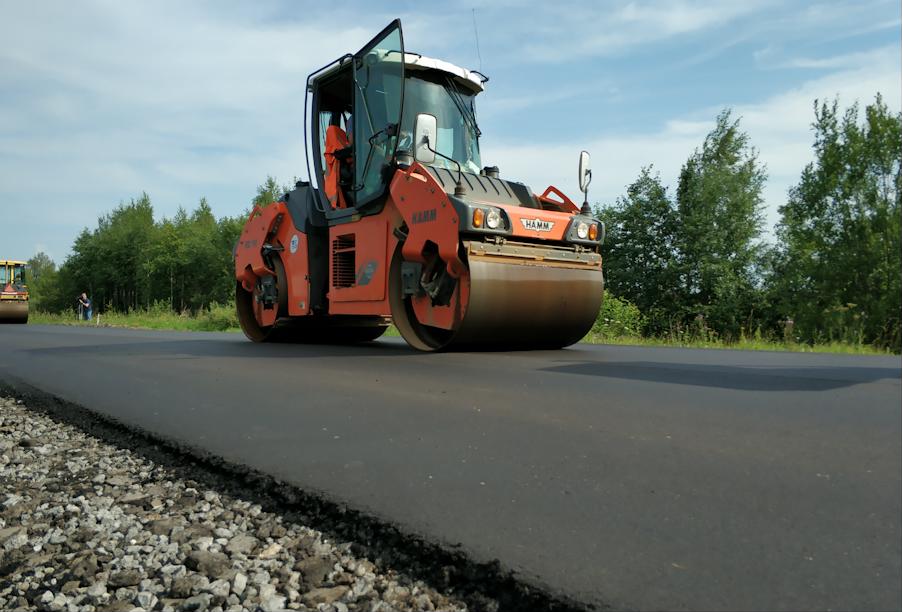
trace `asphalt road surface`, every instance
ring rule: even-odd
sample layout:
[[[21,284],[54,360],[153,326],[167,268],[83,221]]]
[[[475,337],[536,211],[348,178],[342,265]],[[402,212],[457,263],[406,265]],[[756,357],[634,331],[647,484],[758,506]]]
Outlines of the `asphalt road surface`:
[[[588,604],[644,609],[899,609],[902,605],[902,417],[900,358],[578,345],[568,350],[513,353],[418,354],[394,338],[356,347],[251,344],[238,334],[197,334],[27,325],[0,327],[0,380],[21,380],[62,398],[269,473],[440,542],[459,545],[477,561],[496,559],[523,579]]]

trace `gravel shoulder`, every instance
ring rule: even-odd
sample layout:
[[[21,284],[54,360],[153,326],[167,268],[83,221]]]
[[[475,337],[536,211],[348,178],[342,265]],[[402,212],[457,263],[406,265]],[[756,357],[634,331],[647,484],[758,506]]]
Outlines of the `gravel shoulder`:
[[[20,400],[0,397],[0,609],[79,610],[316,610],[342,612],[349,610],[468,610],[467,602],[354,553],[352,543],[334,541],[318,531],[265,509],[258,503],[218,491],[130,451],[106,443],[75,428],[28,409]],[[489,599],[475,608],[498,608]]]

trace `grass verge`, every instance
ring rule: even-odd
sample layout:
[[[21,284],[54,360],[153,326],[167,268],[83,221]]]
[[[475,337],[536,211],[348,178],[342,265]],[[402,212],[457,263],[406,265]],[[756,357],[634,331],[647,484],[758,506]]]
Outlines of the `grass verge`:
[[[721,340],[714,340],[625,336],[619,336],[611,337],[590,332],[582,341],[587,343],[638,346],[741,350],[817,353],[830,353],[868,355],[893,355],[892,351],[882,348],[864,344],[851,344],[839,342],[808,344],[791,342],[787,343],[756,339],[744,339],[734,342],[728,342]]]
[[[53,314],[33,311],[29,318],[30,323],[81,326],[94,326],[183,331],[223,331],[236,332],[240,331],[233,307],[226,305],[214,305],[211,309],[203,311],[198,315],[181,314],[158,309],[138,310],[127,313],[109,312],[103,313],[90,322],[77,320],[74,315]],[[644,337],[632,335],[607,335],[592,331],[582,339],[585,343],[636,346],[720,349],[872,355],[891,355],[891,351],[870,345],[836,342],[813,344],[775,342],[762,339],[744,339],[734,342],[728,342],[718,339],[699,339],[671,337]],[[398,330],[392,324],[386,332],[386,337],[400,337]]]
[[[240,331],[234,311],[218,305],[197,315],[154,310],[137,310],[126,313],[108,311],[95,316],[91,321],[80,321],[74,315],[33,312],[29,314],[29,322],[39,324],[47,324],[81,326],[93,326],[185,331]]]

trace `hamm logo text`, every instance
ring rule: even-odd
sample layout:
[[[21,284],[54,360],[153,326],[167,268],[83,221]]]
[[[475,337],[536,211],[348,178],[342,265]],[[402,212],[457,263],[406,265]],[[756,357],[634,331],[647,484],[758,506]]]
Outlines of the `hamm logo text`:
[[[547,221],[536,218],[537,219],[530,219],[524,218],[520,220],[525,229],[528,230],[540,232],[550,232],[554,226],[554,222]]]
[[[431,209],[423,211],[414,211],[412,218],[412,223],[417,224],[435,221],[436,219],[436,209]]]

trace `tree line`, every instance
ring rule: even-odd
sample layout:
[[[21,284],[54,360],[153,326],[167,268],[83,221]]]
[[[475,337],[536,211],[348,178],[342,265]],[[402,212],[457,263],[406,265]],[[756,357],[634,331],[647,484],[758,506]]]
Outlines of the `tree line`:
[[[124,312],[164,305],[173,311],[195,314],[216,304],[225,304],[233,300],[235,287],[232,253],[250,209],[242,215],[217,219],[205,197],[191,213],[180,207],[174,217],[155,221],[150,197],[145,192],[140,197],[121,204],[110,213],[100,217],[94,230],[84,229],[75,240],[70,254],[59,268],[44,252],[36,254],[29,262],[31,281],[29,286],[36,309],[50,312],[74,311],[77,295],[84,291],[93,299],[95,311],[113,310]],[[251,208],[258,203],[268,203],[278,199],[287,190],[269,176],[251,203]]]
[[[857,104],[841,112],[837,102],[814,102],[814,160],[806,166],[781,208],[774,243],[763,239],[762,191],[767,173],[740,122],[728,109],[720,114],[703,143],[684,163],[673,195],[650,166],[646,167],[615,203],[598,207],[596,211],[607,227],[605,258],[606,281],[611,294],[638,307],[643,335],[711,335],[728,341],[755,335],[806,343],[834,341],[871,344],[901,350],[902,289],[900,285],[900,201],[902,190],[902,116],[890,113],[880,96],[866,107],[862,118]]]
[[[729,341],[754,334],[799,342],[838,341],[875,344],[899,351],[902,344],[900,269],[900,203],[902,188],[902,116],[891,113],[880,96],[861,113],[857,103],[841,112],[837,102],[814,102],[814,161],[807,165],[779,211],[781,217],[774,236],[763,235],[763,195],[767,173],[739,119],[726,109],[716,119],[714,128],[683,165],[674,194],[649,165],[615,202],[596,205],[596,212],[608,229],[603,251],[608,295],[638,311],[637,330],[644,336],[706,335]],[[190,213],[182,209],[172,218],[155,221],[150,199],[145,193],[98,219],[97,228],[83,230],[60,268],[41,252],[30,260],[33,298],[38,309],[58,312],[74,308],[75,295],[88,290],[98,309],[126,311],[164,304],[176,312],[194,312],[234,299],[232,251],[247,215],[216,219],[205,198]],[[289,190],[268,176],[250,205],[270,203]]]

